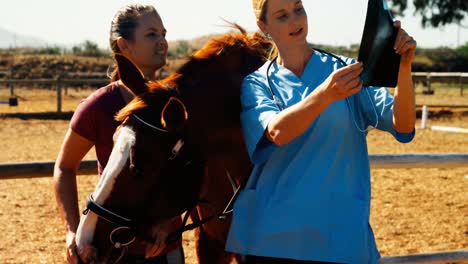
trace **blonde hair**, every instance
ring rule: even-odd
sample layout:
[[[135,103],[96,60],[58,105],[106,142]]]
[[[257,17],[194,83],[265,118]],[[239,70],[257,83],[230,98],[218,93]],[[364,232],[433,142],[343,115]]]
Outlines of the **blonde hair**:
[[[252,3],[255,15],[257,19],[262,21],[265,22],[266,4],[267,0],[252,0]]]
[[[268,0],[252,0],[253,10],[254,8],[254,13],[257,19],[258,20],[264,22],[262,23],[266,23],[266,19],[267,5]],[[272,45],[271,46],[271,50],[270,48],[268,59],[272,59],[278,56],[278,50],[276,44],[269,38]]]

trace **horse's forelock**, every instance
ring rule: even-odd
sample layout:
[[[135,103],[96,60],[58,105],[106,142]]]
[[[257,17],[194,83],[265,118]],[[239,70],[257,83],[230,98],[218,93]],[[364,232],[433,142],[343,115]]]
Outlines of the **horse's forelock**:
[[[129,117],[131,115],[137,111],[141,109],[143,109],[147,107],[147,105],[142,98],[138,97],[137,97],[134,99],[123,108],[116,114],[115,119],[118,121],[123,121]]]

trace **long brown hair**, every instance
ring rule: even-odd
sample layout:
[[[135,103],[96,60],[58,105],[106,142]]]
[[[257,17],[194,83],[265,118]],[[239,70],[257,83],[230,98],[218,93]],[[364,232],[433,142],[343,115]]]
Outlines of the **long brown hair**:
[[[117,53],[121,52],[117,44],[117,39],[121,37],[127,40],[134,40],[135,31],[138,25],[138,19],[141,15],[149,13],[153,13],[158,14],[154,6],[150,5],[131,4],[133,5],[128,5],[118,10],[113,19],[111,24],[109,41],[113,56]],[[108,74],[112,82],[119,80],[115,59],[114,57],[114,63],[112,66],[112,72]]]

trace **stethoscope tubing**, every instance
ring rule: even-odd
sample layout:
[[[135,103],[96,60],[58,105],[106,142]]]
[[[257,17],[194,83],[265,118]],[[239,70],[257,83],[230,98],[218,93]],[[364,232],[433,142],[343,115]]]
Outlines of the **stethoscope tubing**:
[[[281,102],[274,92],[272,88],[272,86],[270,78],[270,74],[269,74],[271,66],[276,62],[277,58],[277,56],[270,61],[266,71],[267,86],[269,91],[279,110],[281,111],[284,109],[281,103]],[[343,59],[336,55],[318,48],[313,48],[313,50],[315,50],[321,53],[326,54],[336,59],[340,62],[342,67],[344,67],[348,65]],[[373,128],[377,127],[379,122],[378,117],[377,111],[374,103],[372,103],[373,108],[376,118],[376,122],[374,126],[372,126]],[[365,132],[369,129],[362,129],[358,126],[353,114],[353,120],[356,127],[360,132]],[[348,97],[346,98],[348,109],[353,113],[350,108],[351,108]],[[369,91],[366,90],[369,97],[370,99],[371,97]]]

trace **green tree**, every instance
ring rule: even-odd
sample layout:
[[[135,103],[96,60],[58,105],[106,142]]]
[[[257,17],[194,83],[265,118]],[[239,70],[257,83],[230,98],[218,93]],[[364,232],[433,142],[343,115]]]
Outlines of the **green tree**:
[[[83,46],[83,55],[87,56],[98,57],[101,55],[101,51],[99,49],[98,45],[91,41],[87,40],[82,44]]]
[[[468,43],[467,41],[464,45],[457,48],[456,51],[458,55],[468,57]]]
[[[76,46],[72,46],[72,53],[76,55],[86,56],[93,57],[100,57],[106,55],[106,52],[100,50],[97,44],[89,40],[87,40],[82,43]]]
[[[32,53],[41,54],[48,54],[55,55],[62,54],[62,49],[58,46],[47,46],[47,47],[39,49]]]
[[[190,54],[194,51],[193,50],[189,42],[185,40],[181,40],[178,44],[176,49],[176,53],[180,56],[185,56]]]
[[[76,55],[80,55],[82,54],[82,50],[81,46],[73,46],[72,49],[72,53]]]
[[[423,27],[430,26],[435,27],[453,23],[459,24],[468,13],[468,0],[412,0],[415,8],[415,14],[419,14],[422,18],[421,23]],[[408,5],[408,0],[389,0],[392,4],[392,12],[397,15],[403,15],[403,12],[407,9]]]

